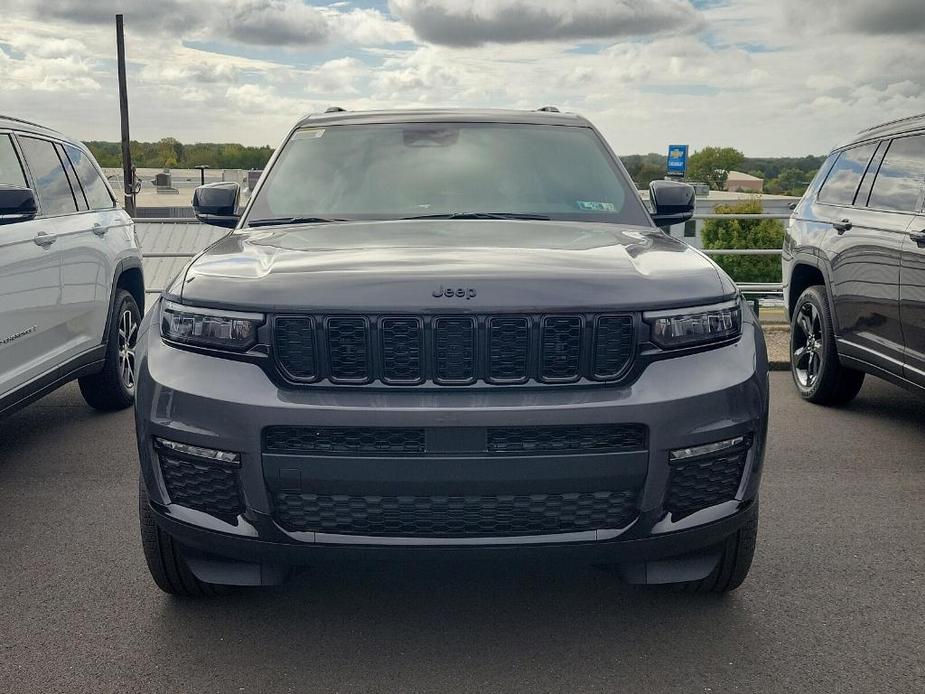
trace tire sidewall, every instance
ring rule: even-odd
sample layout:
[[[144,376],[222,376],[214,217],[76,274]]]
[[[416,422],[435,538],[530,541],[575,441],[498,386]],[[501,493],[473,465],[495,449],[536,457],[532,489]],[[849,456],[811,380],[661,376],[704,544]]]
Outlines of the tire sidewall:
[[[110,327],[109,342],[107,346],[107,359],[105,368],[111,370],[110,377],[117,383],[125,398],[129,401],[134,401],[135,393],[135,388],[129,388],[124,384],[119,371],[119,328],[123,313],[127,310],[131,311],[138,327],[136,330],[140,330],[141,315],[136,302],[130,293],[124,290],[120,290],[116,298],[116,304],[112,323]]]
[[[833,359],[833,328],[826,296],[820,287],[809,287],[799,298],[791,317],[791,330],[790,347],[791,375],[795,385],[801,396],[806,399],[813,399],[826,382],[836,376],[831,372],[837,369],[837,357]],[[817,378],[809,388],[801,384],[797,375],[797,370],[793,358],[793,354],[796,347],[795,340],[798,319],[804,306],[810,303],[817,309],[821,326],[821,337],[822,347],[817,353],[820,363]]]

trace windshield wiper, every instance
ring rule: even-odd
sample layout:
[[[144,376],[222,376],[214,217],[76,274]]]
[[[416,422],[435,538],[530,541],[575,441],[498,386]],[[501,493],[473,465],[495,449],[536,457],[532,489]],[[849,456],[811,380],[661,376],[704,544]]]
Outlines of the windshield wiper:
[[[550,220],[550,217],[546,215],[527,213],[501,212],[457,212],[450,213],[423,215],[407,217],[402,218],[407,220],[428,219],[437,219],[483,220],[504,219],[527,220]]]
[[[280,217],[276,218],[270,218],[248,221],[247,227],[254,227],[278,225],[312,223],[320,223],[343,222],[348,220],[342,219],[332,219],[317,217]]]

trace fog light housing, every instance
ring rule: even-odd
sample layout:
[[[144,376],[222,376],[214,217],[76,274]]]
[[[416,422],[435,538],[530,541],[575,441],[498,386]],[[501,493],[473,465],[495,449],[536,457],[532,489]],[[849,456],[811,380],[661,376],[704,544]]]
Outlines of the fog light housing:
[[[674,449],[669,452],[669,457],[671,462],[690,459],[722,452],[735,448],[746,447],[750,444],[750,437],[744,435],[733,438],[706,444],[684,448]]]
[[[178,454],[204,460],[234,465],[240,465],[240,454],[233,452],[226,451],[191,445],[173,441],[166,439],[155,437],[154,440],[156,446]]]

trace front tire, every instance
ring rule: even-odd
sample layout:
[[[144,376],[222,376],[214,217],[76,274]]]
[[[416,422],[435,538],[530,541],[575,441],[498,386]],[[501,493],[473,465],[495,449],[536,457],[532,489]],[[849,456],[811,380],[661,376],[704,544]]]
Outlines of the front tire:
[[[82,396],[91,407],[103,411],[115,411],[128,408],[134,403],[135,391],[135,350],[141,318],[140,312],[133,296],[126,290],[118,289],[115,296],[111,323],[107,337],[105,362],[101,372],[79,378],[78,382]]]
[[[857,395],[863,383],[865,373],[845,367],[840,363],[835,342],[834,327],[825,288],[817,285],[807,288],[797,301],[791,320],[791,372],[796,386],[802,398],[815,404],[832,405],[846,404]]]
[[[721,555],[714,570],[705,579],[674,584],[672,588],[680,592],[703,594],[722,594],[730,592],[741,586],[748,574],[752,563],[757,539],[758,523],[758,510],[756,501],[756,507],[750,519],[733,534],[723,541]]]
[[[227,594],[231,589],[227,586],[202,582],[192,573],[175,540],[159,528],[152,512],[143,480],[139,476],[139,518],[143,551],[151,576],[158,587],[167,594],[189,598],[201,598]]]

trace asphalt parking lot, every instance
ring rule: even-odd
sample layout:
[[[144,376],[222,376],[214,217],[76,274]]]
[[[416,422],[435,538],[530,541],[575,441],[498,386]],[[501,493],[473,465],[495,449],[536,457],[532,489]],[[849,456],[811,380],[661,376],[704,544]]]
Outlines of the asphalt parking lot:
[[[0,424],[0,692],[372,692],[513,691],[536,692],[618,691],[635,692],[923,692],[925,684],[925,400],[870,378],[855,403],[841,410],[827,410],[799,402],[786,373],[772,373],[772,432],[762,494],[762,518],[755,564],[743,588],[726,598],[695,597],[622,586],[610,574],[588,565],[552,565],[536,561],[426,560],[405,564],[349,562],[317,567],[281,589],[242,592],[208,602],[188,602],[165,597],[150,582],[140,550],[136,518],[136,456],[131,412],[101,416],[84,405],[75,386],[69,386]]]

